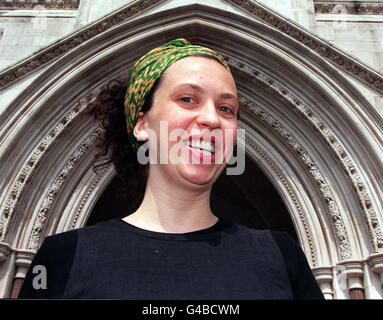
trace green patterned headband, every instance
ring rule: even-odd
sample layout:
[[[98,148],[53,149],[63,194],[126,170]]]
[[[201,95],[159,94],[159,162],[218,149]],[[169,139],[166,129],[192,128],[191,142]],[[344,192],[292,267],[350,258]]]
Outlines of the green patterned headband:
[[[150,51],[138,60],[131,70],[129,78],[129,86],[126,93],[124,108],[126,119],[128,136],[134,150],[137,151],[140,145],[136,140],[133,134],[133,130],[137,120],[138,114],[141,110],[149,93],[155,82],[168,67],[180,59],[187,56],[199,54],[209,55],[215,58],[229,71],[229,67],[224,59],[218,54],[211,49],[195,45],[191,45],[186,39],[176,39]]]

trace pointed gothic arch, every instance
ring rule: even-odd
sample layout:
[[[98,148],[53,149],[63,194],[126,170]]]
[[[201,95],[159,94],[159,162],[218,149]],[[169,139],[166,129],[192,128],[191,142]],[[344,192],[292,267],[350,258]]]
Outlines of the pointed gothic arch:
[[[5,168],[2,178],[9,181],[9,189],[1,195],[0,256],[3,277],[0,285],[5,296],[10,294],[14,278],[23,278],[33,256],[45,236],[83,226],[96,202],[115,174],[109,165],[96,173],[91,170],[95,139],[102,133],[97,124],[81,116],[87,105],[87,100],[79,98],[98,89],[109,80],[128,72],[132,64],[145,52],[157,45],[178,37],[186,37],[190,42],[212,47],[225,56],[236,79],[241,110],[240,126],[246,130],[246,153],[262,170],[278,191],[288,210],[300,243],[326,296],[347,297],[369,286],[379,289],[378,272],[383,272],[379,266],[383,244],[381,212],[383,206],[381,194],[382,183],[379,179],[382,166],[379,156],[383,134],[379,128],[383,122],[381,118],[341,71],[303,43],[289,37],[279,29],[256,19],[251,21],[238,15],[209,7],[194,5],[183,9],[173,9],[118,23],[83,42],[42,68],[38,77],[9,105],[6,113],[1,116],[2,130],[1,134],[11,152],[2,154]],[[347,288],[338,287],[337,271],[342,267],[347,280]]]

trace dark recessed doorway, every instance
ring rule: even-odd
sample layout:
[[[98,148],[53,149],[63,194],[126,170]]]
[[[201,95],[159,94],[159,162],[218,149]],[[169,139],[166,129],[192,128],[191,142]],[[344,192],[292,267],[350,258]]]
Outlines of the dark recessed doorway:
[[[283,202],[278,193],[272,184],[264,174],[250,158],[246,157],[246,162],[245,171],[242,175],[236,176],[229,176],[223,173],[215,183],[212,190],[211,201],[212,211],[218,216],[255,229],[268,229],[288,232],[290,236],[297,240],[297,236],[288,212]],[[117,178],[114,178],[105,190],[97,202],[87,222],[87,225],[92,225],[98,222],[116,218],[122,218],[138,209],[130,205],[129,201],[121,198],[121,184]]]

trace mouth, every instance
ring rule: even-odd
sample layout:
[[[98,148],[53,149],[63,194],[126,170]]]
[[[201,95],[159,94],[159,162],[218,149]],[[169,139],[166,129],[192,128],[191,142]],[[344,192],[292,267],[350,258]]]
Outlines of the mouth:
[[[215,144],[214,137],[212,137],[211,141],[207,140],[207,141],[202,138],[202,137],[198,139],[194,139],[191,137],[190,136],[188,146],[193,149],[205,155],[210,156],[214,154],[215,152]]]
[[[209,139],[203,139],[203,137],[189,137],[189,139],[186,143],[190,153],[195,156],[199,158],[202,162],[207,161],[205,162],[211,163],[215,158],[215,141],[214,137],[210,137]]]

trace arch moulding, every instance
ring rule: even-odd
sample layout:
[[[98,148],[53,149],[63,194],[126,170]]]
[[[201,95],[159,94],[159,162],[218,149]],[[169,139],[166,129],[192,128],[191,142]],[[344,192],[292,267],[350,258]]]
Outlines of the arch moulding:
[[[220,52],[227,59],[237,83],[241,112],[240,127],[246,130],[244,150],[265,173],[276,188],[287,207],[304,251],[327,298],[349,297],[353,290],[362,290],[367,297],[382,297],[381,285],[383,240],[382,231],[382,183],[379,178],[383,166],[381,158],[383,136],[380,127],[383,121],[373,108],[342,74],[336,66],[323,63],[325,58],[296,39],[287,36],[281,28],[259,20],[250,21],[237,15],[212,8],[198,5],[182,10],[171,10],[132,20],[116,20],[112,27],[100,28],[98,34],[82,39],[81,46],[74,46],[46,63],[40,74],[25,91],[10,103],[5,113],[0,116],[0,140],[4,148],[0,155],[3,166],[1,174],[0,215],[0,290],[2,296],[9,297],[15,279],[23,278],[34,254],[46,236],[84,226],[94,205],[114,175],[113,166],[107,166],[96,172],[91,168],[96,139],[103,133],[97,124],[83,116],[88,103],[109,80],[126,75],[134,61],[151,48],[177,37],[185,37],[191,42],[209,46]],[[338,280],[344,274],[346,278],[346,286],[338,286]],[[10,86],[14,82],[8,81],[3,88]]]

